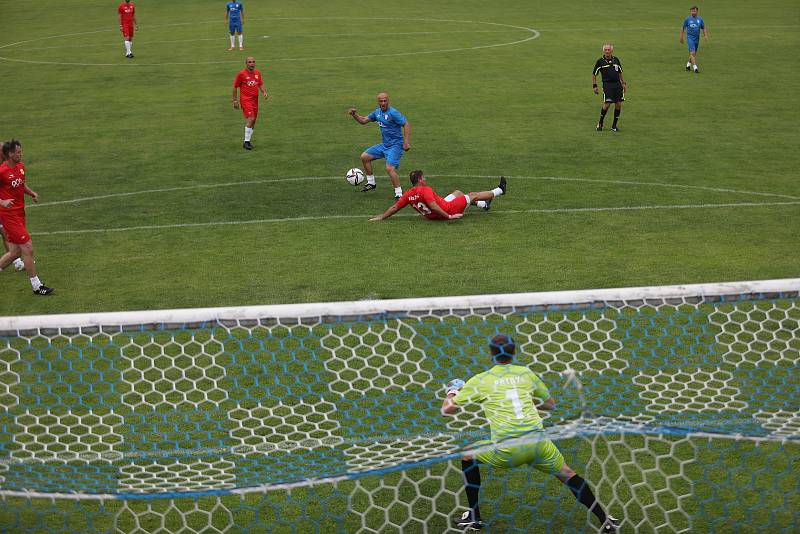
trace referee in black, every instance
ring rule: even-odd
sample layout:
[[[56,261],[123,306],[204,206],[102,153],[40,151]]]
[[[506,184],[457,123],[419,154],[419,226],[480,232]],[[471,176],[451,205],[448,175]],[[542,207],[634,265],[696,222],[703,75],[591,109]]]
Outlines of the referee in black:
[[[614,118],[611,130],[615,132],[619,131],[617,126],[626,87],[621,64],[619,58],[613,55],[613,44],[603,44],[603,56],[597,60],[594,67],[592,78],[593,90],[595,94],[599,94],[597,79],[598,73],[602,75],[603,93],[603,103],[599,121],[596,127],[596,131],[602,131],[604,119],[611,103],[615,104]]]

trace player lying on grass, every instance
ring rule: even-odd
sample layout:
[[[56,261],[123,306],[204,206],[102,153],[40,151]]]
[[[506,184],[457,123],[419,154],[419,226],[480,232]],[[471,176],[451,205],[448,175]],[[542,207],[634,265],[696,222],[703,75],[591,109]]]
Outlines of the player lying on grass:
[[[617,531],[617,520],[607,515],[585,480],[567,465],[562,454],[550,440],[544,438],[543,424],[538,409],[553,410],[555,402],[542,380],[527,367],[512,364],[515,352],[515,344],[510,336],[502,334],[493,337],[490,342],[490,351],[495,364],[492,368],[471,378],[467,382],[457,379],[449,382],[441,410],[443,415],[455,415],[460,404],[481,403],[490,426],[492,439],[477,443],[477,447],[495,443],[497,448],[463,457],[462,465],[469,508],[455,522],[458,527],[473,530],[481,530],[483,525],[478,504],[481,481],[478,463],[483,463],[502,468],[510,468],[526,464],[543,473],[553,475],[568,487],[579,502],[591,510],[601,523],[601,532],[612,533]],[[504,446],[502,442],[516,439],[515,443]],[[520,438],[525,438],[522,444]]]
[[[422,170],[414,170],[409,175],[412,187],[399,198],[396,203],[387,209],[383,214],[373,217],[369,221],[379,221],[390,217],[407,205],[411,205],[415,209],[424,217],[431,220],[447,220],[460,218],[468,205],[473,204],[485,210],[489,210],[493,199],[497,196],[505,194],[507,190],[507,183],[505,177],[500,177],[499,185],[490,191],[472,192],[466,195],[457,189],[445,198],[439,197],[427,183]]]

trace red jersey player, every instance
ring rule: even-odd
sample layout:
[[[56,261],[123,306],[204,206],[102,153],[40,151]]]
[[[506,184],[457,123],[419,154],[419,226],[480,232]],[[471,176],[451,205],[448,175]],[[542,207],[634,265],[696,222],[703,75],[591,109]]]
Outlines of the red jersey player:
[[[468,205],[473,204],[485,210],[489,210],[492,200],[497,196],[505,194],[507,187],[507,180],[501,176],[499,186],[489,191],[471,192],[467,195],[458,190],[443,198],[439,197],[428,184],[422,170],[415,170],[409,174],[412,188],[406,191],[399,200],[382,214],[369,220],[378,221],[388,218],[404,207],[409,204],[424,217],[431,220],[447,220],[460,218]]]
[[[123,35],[126,53],[124,57],[133,58],[132,47],[132,42],[134,33],[134,29],[138,31],[138,26],[135,15],[135,5],[129,0],[125,0],[118,5],[118,10],[120,25],[120,29]]]
[[[253,150],[251,140],[254,127],[258,114],[259,92],[263,94],[264,98],[268,99],[268,94],[263,85],[263,78],[260,72],[255,67],[255,58],[251,56],[246,58],[246,68],[240,71],[237,75],[234,81],[232,99],[234,109],[241,109],[246,121],[243,147],[247,150]]]
[[[21,257],[30,280],[34,294],[41,295],[51,294],[54,290],[44,285],[37,276],[31,239],[25,225],[24,195],[28,194],[34,201],[38,203],[38,194],[26,185],[25,165],[21,162],[22,154],[20,141],[12,140],[2,144],[2,151],[5,161],[0,166],[0,218],[10,246],[10,250],[0,258],[0,270],[8,266],[16,257]]]

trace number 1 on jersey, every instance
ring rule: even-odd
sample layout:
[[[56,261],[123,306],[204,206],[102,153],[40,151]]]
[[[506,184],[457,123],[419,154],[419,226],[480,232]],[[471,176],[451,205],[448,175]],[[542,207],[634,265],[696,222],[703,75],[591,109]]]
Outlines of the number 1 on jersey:
[[[518,393],[516,389],[511,389],[506,391],[506,397],[512,402],[515,414],[518,419],[523,419],[524,416],[522,403],[519,397]]]

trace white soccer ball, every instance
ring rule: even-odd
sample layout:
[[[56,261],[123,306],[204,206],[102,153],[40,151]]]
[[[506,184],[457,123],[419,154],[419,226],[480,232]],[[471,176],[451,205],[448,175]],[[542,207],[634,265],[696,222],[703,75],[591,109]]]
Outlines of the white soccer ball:
[[[354,168],[349,170],[346,174],[346,179],[351,185],[356,186],[360,184],[365,180],[365,176],[362,170],[358,168]]]

